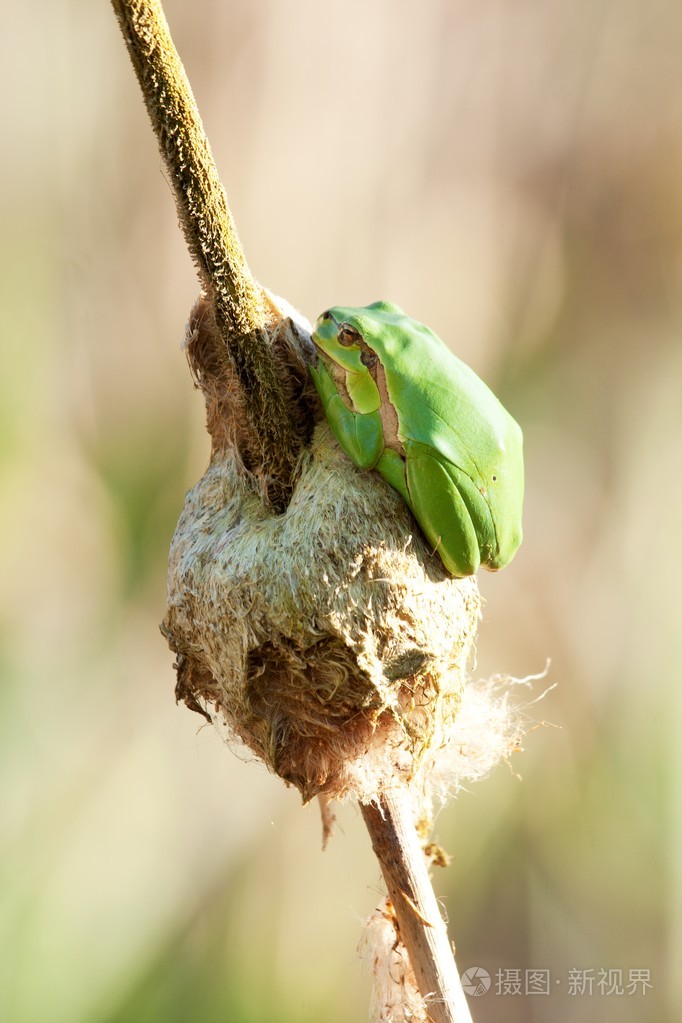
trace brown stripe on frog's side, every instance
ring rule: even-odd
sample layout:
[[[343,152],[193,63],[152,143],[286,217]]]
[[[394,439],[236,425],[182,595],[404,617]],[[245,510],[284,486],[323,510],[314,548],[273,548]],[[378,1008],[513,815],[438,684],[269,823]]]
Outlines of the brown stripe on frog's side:
[[[404,458],[404,449],[399,437],[398,431],[399,427],[398,417],[388,393],[385,370],[378,358],[376,363],[370,370],[379,392],[381,401],[380,412],[385,446],[397,452],[400,456]]]
[[[322,352],[319,356],[322,360],[335,385],[338,392],[347,406],[352,409],[354,408],[352,400],[347,388],[346,383],[347,370]]]

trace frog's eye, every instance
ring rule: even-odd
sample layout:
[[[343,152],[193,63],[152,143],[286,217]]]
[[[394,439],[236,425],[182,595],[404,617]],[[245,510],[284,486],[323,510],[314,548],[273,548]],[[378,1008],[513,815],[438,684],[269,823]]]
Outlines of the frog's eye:
[[[360,360],[365,367],[370,368],[375,366],[377,362],[377,355],[373,352],[367,349],[361,351]]]
[[[361,338],[361,334],[351,325],[347,323],[341,323],[339,327],[337,338],[339,344],[344,347],[349,347],[360,344]]]

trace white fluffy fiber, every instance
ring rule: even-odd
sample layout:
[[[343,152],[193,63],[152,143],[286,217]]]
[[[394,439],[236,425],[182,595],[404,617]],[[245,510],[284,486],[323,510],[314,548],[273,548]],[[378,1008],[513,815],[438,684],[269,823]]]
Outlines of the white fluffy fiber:
[[[530,687],[534,681],[546,678],[549,662],[542,673],[520,679],[502,675],[470,682],[464,688],[460,709],[448,741],[434,754],[429,773],[425,775],[421,793],[413,792],[416,813],[428,813],[434,801],[443,803],[469,784],[484,778],[498,765],[520,749],[524,736],[539,723],[529,715],[529,708],[543,698],[553,685],[534,698],[520,701],[516,698],[520,687]],[[372,994],[369,1023],[425,1023],[428,1019],[427,1005],[420,995],[404,948],[398,936],[390,903],[385,899],[365,922],[358,948],[360,958],[368,962],[372,975]]]

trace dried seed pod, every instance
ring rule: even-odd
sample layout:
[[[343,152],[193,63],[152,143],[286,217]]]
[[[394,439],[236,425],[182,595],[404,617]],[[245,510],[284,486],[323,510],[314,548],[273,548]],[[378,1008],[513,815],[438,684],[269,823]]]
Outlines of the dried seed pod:
[[[361,472],[340,452],[325,423],[319,425],[304,457],[292,498],[283,514],[273,514],[234,451],[217,453],[204,477],[189,494],[172,543],[169,570],[168,611],[162,628],[178,658],[178,697],[228,729],[307,800],[317,794],[371,801],[385,787],[405,780],[420,789],[435,755],[445,745],[460,702],[465,670],[479,616],[480,600],[475,578],[451,579],[424,541],[402,499],[375,473]]]

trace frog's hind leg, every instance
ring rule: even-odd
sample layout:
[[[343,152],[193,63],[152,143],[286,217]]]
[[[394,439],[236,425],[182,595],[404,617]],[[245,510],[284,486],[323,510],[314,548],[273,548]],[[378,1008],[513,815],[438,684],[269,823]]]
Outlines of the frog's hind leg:
[[[469,511],[452,478],[441,460],[431,454],[421,445],[421,450],[412,452],[408,450],[406,478],[409,497],[408,502],[427,539],[440,557],[446,568],[453,576],[462,577],[474,574],[480,566],[480,553],[478,540]]]

